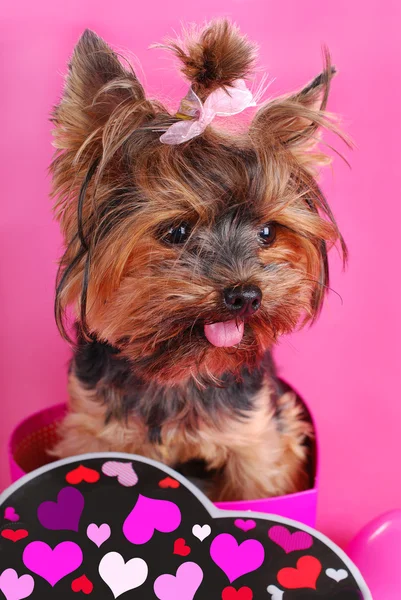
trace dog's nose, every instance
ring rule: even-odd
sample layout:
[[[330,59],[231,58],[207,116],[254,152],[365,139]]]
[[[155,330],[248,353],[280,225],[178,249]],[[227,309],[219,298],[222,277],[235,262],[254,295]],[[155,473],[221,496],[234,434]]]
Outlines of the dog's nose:
[[[261,307],[262,292],[258,286],[250,284],[244,284],[242,285],[226,288],[223,293],[226,306],[231,312],[236,314],[236,316],[249,316],[256,312]]]

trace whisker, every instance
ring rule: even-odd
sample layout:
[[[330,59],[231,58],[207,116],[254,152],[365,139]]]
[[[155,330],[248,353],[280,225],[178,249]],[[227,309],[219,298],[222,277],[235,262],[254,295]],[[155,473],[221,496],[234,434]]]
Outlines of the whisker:
[[[328,291],[332,292],[340,299],[341,303],[341,305],[344,305],[344,302],[342,297],[340,293],[339,293],[331,287],[330,286],[319,281],[314,279],[304,279],[304,281],[306,281],[314,283],[323,287]]]

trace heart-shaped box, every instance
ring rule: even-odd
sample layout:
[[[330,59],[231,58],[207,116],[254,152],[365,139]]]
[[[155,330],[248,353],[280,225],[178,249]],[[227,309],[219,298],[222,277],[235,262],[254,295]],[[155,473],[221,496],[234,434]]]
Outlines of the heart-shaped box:
[[[145,600],[304,600],[373,600],[361,575],[346,554],[327,538],[310,527],[282,517],[246,511],[220,510],[208,500],[199,489],[180,474],[162,464],[142,457],[120,453],[94,453],[62,460],[42,467],[18,480],[0,496],[0,590],[7,600],[19,598],[50,600],[57,598],[73,599],[79,591],[102,600],[137,597]]]
[[[52,459],[47,451],[57,442],[57,426],[67,412],[65,404],[59,404],[30,415],[16,427],[11,436],[9,446],[9,462],[12,481],[15,481],[24,475],[43,465],[48,464]],[[229,510],[250,510],[272,514],[276,514],[302,522],[313,527],[316,522],[317,499],[318,493],[318,449],[316,428],[311,415],[303,399],[297,394],[299,400],[304,406],[305,410],[315,430],[315,439],[311,445],[309,470],[310,478],[310,488],[301,492],[279,497],[242,501],[223,502],[216,504],[219,508]],[[282,382],[284,389],[293,390],[287,383]]]

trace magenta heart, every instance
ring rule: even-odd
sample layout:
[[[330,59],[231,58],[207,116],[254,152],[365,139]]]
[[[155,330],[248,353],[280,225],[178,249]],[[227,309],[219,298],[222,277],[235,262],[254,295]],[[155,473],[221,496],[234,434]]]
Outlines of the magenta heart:
[[[29,570],[46,580],[52,587],[63,578],[79,568],[83,560],[83,554],[79,546],[73,542],[67,541],[60,543],[53,549],[46,543],[39,541],[35,541],[27,545],[23,553],[23,563]]]
[[[132,463],[126,463],[115,461],[109,461],[104,463],[102,467],[102,471],[106,476],[113,477],[117,477],[117,481],[122,485],[126,487],[131,487],[137,484],[139,478],[133,468]]]
[[[5,510],[4,514],[4,518],[10,521],[14,522],[18,522],[20,518],[19,513],[18,515],[13,507],[7,507]]]
[[[236,519],[234,522],[235,526],[242,530],[246,532],[256,527],[256,523],[254,520],[250,519],[246,520],[240,519]]]
[[[193,600],[194,597],[203,579],[203,571],[198,565],[192,562],[185,562],[178,569],[175,576],[169,574],[165,574],[158,577],[154,584],[154,590],[156,597],[160,600]]]
[[[165,533],[171,532],[177,529],[181,522],[181,512],[177,505],[169,501],[153,499],[139,494],[137,502],[123,524],[123,532],[128,541],[134,544],[145,544],[151,539],[155,530]]]
[[[257,569],[263,564],[265,557],[265,552],[263,546],[259,541],[252,539],[247,540],[239,544],[231,534],[219,534],[213,541],[210,548],[211,558],[215,563],[227,576],[231,583],[242,575],[249,573]]]
[[[84,498],[82,494],[78,489],[71,487],[65,487],[59,492],[56,502],[50,501],[46,501],[39,505],[37,512],[38,519],[42,526],[51,530],[67,530],[78,531],[79,527],[79,523],[84,506]]]
[[[305,550],[310,548],[313,543],[313,539],[311,535],[306,532],[299,531],[292,533],[285,527],[280,525],[272,526],[268,533],[269,538],[283,549],[287,553],[299,550]]]

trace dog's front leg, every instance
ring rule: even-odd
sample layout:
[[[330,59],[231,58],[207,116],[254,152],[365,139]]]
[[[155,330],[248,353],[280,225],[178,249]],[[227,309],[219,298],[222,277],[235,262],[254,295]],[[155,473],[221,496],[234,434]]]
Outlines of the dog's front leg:
[[[146,432],[142,422],[130,418],[130,420],[109,418],[111,408],[110,403],[105,403],[104,399],[96,389],[88,390],[72,372],[69,381],[69,411],[59,428],[60,440],[51,452],[53,456],[60,458],[86,453],[111,451],[143,454],[142,449],[146,439]],[[114,394],[118,395],[118,390],[114,390]]]
[[[306,421],[294,393],[286,393],[279,399],[275,411],[266,400],[267,390],[265,390],[265,401],[260,397],[259,407],[245,419],[239,420],[220,439],[226,450],[226,463],[219,476],[212,500],[219,501],[248,500],[277,496],[300,491],[308,487],[309,479],[307,471],[308,450],[306,440],[312,435],[310,423]]]

